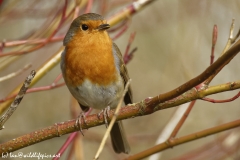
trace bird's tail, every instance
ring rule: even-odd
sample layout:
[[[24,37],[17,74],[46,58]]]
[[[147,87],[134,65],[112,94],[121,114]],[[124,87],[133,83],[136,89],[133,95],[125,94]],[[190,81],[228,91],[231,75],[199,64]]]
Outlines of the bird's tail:
[[[128,154],[130,151],[130,147],[127,140],[124,130],[123,126],[121,121],[119,121],[114,124],[112,129],[110,133],[111,135],[111,139],[114,151],[117,153],[123,153],[121,152]]]

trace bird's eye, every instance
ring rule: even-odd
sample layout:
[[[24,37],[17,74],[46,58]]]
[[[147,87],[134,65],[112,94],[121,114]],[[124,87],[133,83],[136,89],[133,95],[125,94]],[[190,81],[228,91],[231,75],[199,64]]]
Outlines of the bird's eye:
[[[81,28],[83,28],[81,29],[85,31],[88,30],[88,26],[86,24],[82,24]]]

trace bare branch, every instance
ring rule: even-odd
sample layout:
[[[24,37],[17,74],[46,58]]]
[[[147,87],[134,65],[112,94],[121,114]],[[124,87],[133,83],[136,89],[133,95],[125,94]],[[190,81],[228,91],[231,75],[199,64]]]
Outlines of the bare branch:
[[[4,124],[10,117],[17,108],[24,96],[24,95],[26,92],[30,84],[36,73],[33,69],[30,74],[26,79],[19,92],[15,99],[12,103],[10,107],[9,108],[0,119],[0,129],[3,129],[4,128]]]
[[[29,64],[25,65],[22,69],[20,69],[17,71],[9,74],[3,77],[0,77],[0,82],[7,80],[21,74],[22,72],[26,70],[32,66],[31,64]]]
[[[159,95],[147,100],[145,100],[146,105],[144,109],[146,112],[151,113],[156,110],[160,109],[164,109],[162,107],[158,105],[156,108],[156,105],[163,102],[174,98],[182,94],[192,88],[203,82],[210,77],[214,75],[214,76],[238,54],[240,50],[240,40],[238,40],[226,53],[219,58],[203,72],[201,74],[187,82],[181,85],[175,89],[166,93],[162,94]]]
[[[162,143],[146,150],[137,154],[127,157],[126,160],[135,160],[142,159],[148,156],[167,149],[190,141],[206,137],[207,136],[218,133],[222,131],[227,130],[234,128],[239,127],[240,123],[240,120],[235,120],[237,121],[234,121],[227,123],[214,127],[204,130],[194,133],[184,136],[169,140]]]

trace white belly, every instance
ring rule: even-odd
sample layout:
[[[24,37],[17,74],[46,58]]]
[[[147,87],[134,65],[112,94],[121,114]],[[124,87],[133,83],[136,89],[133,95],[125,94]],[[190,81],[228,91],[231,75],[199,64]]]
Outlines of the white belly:
[[[91,83],[91,81],[87,80],[84,81],[82,85],[74,88],[73,87],[69,87],[69,89],[72,94],[77,100],[80,104],[97,109],[103,109],[110,105],[111,108],[115,108],[119,102],[121,96],[123,92],[124,87],[123,84],[122,79],[119,75],[118,81],[117,82],[107,86],[101,86],[94,84]]]

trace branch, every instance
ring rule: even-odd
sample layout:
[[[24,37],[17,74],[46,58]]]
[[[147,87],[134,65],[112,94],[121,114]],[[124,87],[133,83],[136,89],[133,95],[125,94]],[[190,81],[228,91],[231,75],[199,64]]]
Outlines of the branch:
[[[187,118],[193,107],[196,102],[196,100],[192,100],[194,101],[191,101],[188,107],[185,111],[183,115],[177,124],[169,137],[169,139],[175,138],[177,134]]]
[[[48,31],[50,32],[46,39],[46,40],[41,43],[39,43],[36,45],[25,50],[21,51],[14,51],[6,53],[4,53],[0,54],[0,57],[8,56],[13,55],[20,55],[30,53],[43,47],[50,41],[59,30],[63,23],[66,19],[66,15],[67,1],[65,0],[64,6],[63,6],[61,10],[57,12],[57,16],[60,16],[60,20],[58,23],[58,18],[56,17],[54,17],[52,23],[43,31],[42,35],[44,35],[44,32]],[[2,46],[5,46],[3,42]],[[72,13],[70,12],[68,16]],[[25,41],[30,41],[28,40],[27,40]]]
[[[229,37],[226,45],[222,53],[222,55],[226,52],[235,41],[239,35],[238,33],[234,39],[233,38],[233,34],[235,23],[235,19],[232,19],[232,22],[229,33]]]
[[[0,77],[0,82],[7,80],[21,74],[22,72],[26,70],[32,66],[31,64],[28,64],[26,65],[22,68],[15,72],[9,74],[3,77]]]
[[[133,32],[130,36],[129,38],[127,47],[123,56],[124,63],[127,64],[133,57],[134,55],[135,54],[133,53],[137,51],[137,47],[136,47],[131,51],[129,51],[132,43],[135,37],[136,33],[137,32]]]
[[[238,127],[240,126],[240,120],[235,120],[237,121],[234,121],[227,123],[214,127],[204,130],[194,133],[184,136],[166,141],[147,150],[139,153],[129,157],[125,159],[127,160],[135,160],[142,159],[157,152],[162,151],[187,142],[198,139],[203,138],[207,136],[221,132],[227,130]]]
[[[176,137],[177,134],[186,120],[196,102],[196,100],[192,100],[188,105],[187,109],[183,108],[185,107],[184,105],[180,105],[176,110],[174,114],[169,122],[164,128],[157,140],[156,143],[157,144],[161,143],[167,140],[167,135],[169,134],[168,140],[170,140]],[[217,39],[217,25],[214,25],[213,29],[212,38],[212,46],[210,60],[210,66],[214,61],[214,55],[215,47]],[[157,154],[152,154],[149,158],[149,160],[153,160],[158,159],[161,157],[161,153],[160,152]],[[195,87],[197,89],[205,88],[209,85],[205,83],[202,83]],[[177,119],[179,119],[178,122],[177,121],[176,123]],[[166,134],[166,132],[168,132],[170,133]],[[173,129],[173,125],[175,126]],[[185,110],[185,111],[182,110],[186,109]],[[185,105],[187,104],[186,102]],[[181,115],[181,119],[180,117]],[[170,132],[171,131],[171,134]]]
[[[229,39],[228,40],[223,52],[222,53],[220,57],[224,55],[225,53],[235,41],[239,36],[239,31],[238,33],[233,40],[233,36],[234,24],[234,20],[233,18],[232,23],[230,29]],[[222,67],[218,69],[220,70],[218,70],[207,79],[206,80],[204,83],[204,84],[208,85],[221,70],[225,65],[229,63],[229,62],[231,59],[227,61],[226,60],[226,64],[224,65],[220,66]],[[217,28],[214,27],[213,34],[213,38],[212,42],[214,45],[214,41],[216,41],[215,37],[216,38],[218,38],[214,36],[216,35],[217,37]]]
[[[223,159],[227,157],[225,156],[231,157],[229,156],[234,156],[235,154],[239,149],[240,138],[239,137],[239,129],[235,129],[234,131],[229,132],[225,134],[221,134],[220,136],[213,140],[208,142],[208,143],[203,145],[196,149],[192,150],[189,152],[177,157],[172,159],[173,160],[181,160],[202,159],[216,159],[216,156],[218,157],[217,159]],[[222,153],[220,156],[219,153]]]
[[[57,52],[44,64],[36,71],[38,73],[33,80],[29,87],[33,86],[36,82],[42,78],[47,72],[48,71],[55,67],[55,65],[60,61],[62,50],[63,52],[63,48],[62,46],[58,52]],[[1,104],[0,105],[0,114],[5,110],[6,110],[9,105],[10,105],[12,101],[7,101]],[[12,91],[9,95],[12,95],[17,94],[21,87],[21,85],[20,85]]]
[[[57,84],[53,82],[53,83],[47,86],[43,86],[39,87],[31,88],[27,90],[26,94],[30,93],[43,91],[55,89],[57,88],[65,85],[65,82]],[[2,99],[0,99],[0,103],[2,103],[12,99],[17,95],[17,93],[12,95],[11,95]]]
[[[210,63],[211,65],[214,61],[214,57],[215,45],[216,45],[218,32],[217,25],[214,25],[213,29],[212,40],[212,46],[210,59]]]
[[[66,35],[62,35],[58,36],[55,36],[50,39],[49,40],[45,38],[37,39],[20,40],[12,41],[6,42],[8,41],[2,41],[0,45],[0,47],[2,46],[7,47],[11,47],[21,45],[27,45],[25,44],[31,45],[44,43],[51,42],[55,42],[62,41],[65,36]]]
[[[4,124],[10,117],[17,108],[24,96],[30,84],[36,73],[33,69],[30,74],[26,79],[19,92],[15,99],[12,103],[8,110],[4,114],[0,119],[0,129],[3,129],[4,128]]]
[[[234,45],[222,56],[204,71],[203,73],[177,88],[172,91],[166,93],[155,97],[151,99],[146,99],[138,103],[127,106],[122,108],[117,120],[121,120],[133,117],[145,115],[155,112],[155,111],[168,108],[173,107],[191,100],[202,98],[205,96],[223,91],[231,90],[236,89],[240,87],[240,81],[235,82],[217,86],[209,87],[206,89],[198,88],[201,90],[199,91],[195,88],[192,89],[191,88],[195,86],[199,83],[201,83],[215,72],[219,70],[222,66],[226,65],[226,61],[228,62],[239,52],[240,48],[240,41],[239,41]],[[36,143],[42,141],[55,137],[70,133],[79,130],[75,126],[75,120],[70,120],[72,121],[65,122],[28,134],[21,137],[17,138],[15,142],[11,141],[5,143],[0,145],[0,153],[14,151],[23,147],[31,145]],[[104,118],[100,116],[99,120],[97,114],[86,117],[87,125],[82,121],[82,129],[90,128],[96,126],[104,124]],[[186,91],[190,89],[189,91],[174,99],[167,101],[169,99]],[[114,111],[109,111],[109,117],[111,120]],[[165,101],[165,103],[159,103]]]
[[[0,144],[0,156],[3,156],[3,152],[4,153],[12,152],[30,145],[56,137],[59,137],[63,135],[78,131],[79,127],[76,124],[76,119],[58,123],[57,123],[52,126],[47,127],[33,132],[19,137],[7,142]],[[203,98],[200,96],[214,94],[213,90],[217,91],[217,93],[221,91],[227,91],[240,88],[240,81],[237,82],[224,84],[218,86],[218,90],[216,90],[217,86],[210,87],[202,91],[202,90],[197,93],[195,88],[174,99],[158,105],[164,109],[176,106],[190,101],[196,99]],[[117,121],[134,117],[141,116],[150,114],[146,110],[146,100],[123,107],[121,108],[117,118]],[[82,118],[81,127],[82,129],[86,129],[106,124],[102,113],[99,117],[97,113],[92,115],[86,116],[86,124]],[[114,115],[114,109],[109,111],[108,121],[110,121]],[[236,84],[233,86],[230,84]],[[226,130],[224,127],[222,130]]]
[[[174,98],[182,94],[192,88],[203,82],[211,76],[218,72],[234,58],[240,50],[240,40],[238,40],[227,52],[216,60],[213,64],[209,66],[206,70],[196,77],[185,83],[173,90],[163,94],[159,95],[147,100],[145,100],[146,105],[144,107],[145,112],[150,113],[151,113],[156,110],[163,109],[161,105],[157,105],[159,104],[166,101]]]

